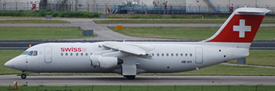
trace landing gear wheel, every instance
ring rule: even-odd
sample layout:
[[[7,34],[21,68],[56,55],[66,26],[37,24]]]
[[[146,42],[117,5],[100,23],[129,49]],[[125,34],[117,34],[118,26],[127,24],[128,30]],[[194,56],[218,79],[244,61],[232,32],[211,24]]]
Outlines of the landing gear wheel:
[[[22,79],[26,79],[27,76],[23,73],[26,71],[22,71],[21,77]]]
[[[123,76],[127,78],[128,79],[132,79],[130,80],[135,79],[135,76]]]
[[[24,74],[22,74],[21,77],[22,79],[26,79],[27,76]]]

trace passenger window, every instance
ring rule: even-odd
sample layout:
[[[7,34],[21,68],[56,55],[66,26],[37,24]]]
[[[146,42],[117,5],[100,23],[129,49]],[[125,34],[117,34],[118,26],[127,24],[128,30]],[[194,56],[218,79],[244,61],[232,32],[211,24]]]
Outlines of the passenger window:
[[[71,56],[73,56],[73,53],[70,53]]]
[[[166,55],[167,56],[169,56],[168,52]]]
[[[152,53],[152,56],[154,56],[154,53]]]
[[[81,56],[83,56],[83,53],[81,53]]]
[[[92,55],[94,53],[89,54]]]
[[[157,56],[159,56],[159,53],[157,53]]]
[[[61,56],[63,56],[63,53],[61,53]]]
[[[178,53],[176,53],[176,56],[178,56]]]
[[[33,51],[33,56],[37,56],[37,51]]]
[[[21,54],[21,55],[25,55],[28,54],[28,51],[26,51]]]
[[[192,57],[192,53],[190,53],[190,57]]]
[[[78,53],[76,53],[76,56],[78,56]]]
[[[172,56],[174,56],[172,52],[171,55]]]
[[[68,53],[65,53],[66,56],[68,56]]]
[[[164,56],[164,53],[162,53],[162,56]]]
[[[187,57],[188,55],[186,52],[185,56]]]
[[[86,53],[86,56],[88,56],[88,53]]]
[[[181,55],[182,56],[183,56],[182,52]]]
[[[30,56],[34,55],[33,54],[33,51],[31,51],[27,54]]]

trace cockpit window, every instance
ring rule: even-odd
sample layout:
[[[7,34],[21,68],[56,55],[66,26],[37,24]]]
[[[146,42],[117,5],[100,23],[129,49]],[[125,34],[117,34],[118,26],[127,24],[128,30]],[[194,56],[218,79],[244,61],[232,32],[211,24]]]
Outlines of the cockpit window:
[[[22,55],[35,56],[37,56],[37,51],[24,51],[26,52],[22,53]]]
[[[21,55],[25,55],[30,51],[26,51],[21,54]]]
[[[33,55],[33,51],[31,51],[26,55],[32,56]]]
[[[33,56],[37,56],[37,51],[33,51]]]

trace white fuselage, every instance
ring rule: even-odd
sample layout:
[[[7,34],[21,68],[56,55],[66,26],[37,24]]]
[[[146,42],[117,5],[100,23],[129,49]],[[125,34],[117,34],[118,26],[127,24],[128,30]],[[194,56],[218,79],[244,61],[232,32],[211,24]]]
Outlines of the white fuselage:
[[[121,58],[125,62],[130,62],[136,64],[137,68],[137,73],[163,73],[180,72],[193,70],[209,66],[223,62],[231,60],[248,56],[250,50],[246,48],[238,48],[217,46],[213,46],[205,44],[198,42],[179,42],[181,43],[173,42],[151,42],[153,43],[145,42],[127,42],[125,43],[133,44],[137,46],[142,47],[147,51],[149,57],[141,57],[134,55],[127,55]],[[92,73],[121,73],[121,64],[110,68],[103,68],[95,67],[91,66],[90,56],[96,53],[100,53],[104,54],[105,48],[100,46],[105,42],[100,42],[96,43],[49,43],[41,44],[31,47],[25,51],[37,51],[37,56],[21,55],[11,60],[13,68],[24,71],[41,72],[59,72]]]

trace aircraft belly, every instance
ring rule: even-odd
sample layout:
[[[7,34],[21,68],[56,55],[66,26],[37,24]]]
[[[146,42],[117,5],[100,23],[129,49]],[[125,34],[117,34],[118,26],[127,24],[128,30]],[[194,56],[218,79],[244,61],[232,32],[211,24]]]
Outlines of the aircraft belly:
[[[137,65],[137,68],[140,69],[145,70],[146,73],[164,73],[179,72],[187,70],[191,70],[189,69],[193,67],[191,66],[195,64],[190,64],[188,65],[179,63],[181,62],[179,61],[171,61],[171,60],[167,62],[163,61],[155,60],[142,59],[140,60],[139,58],[135,58],[140,61]],[[167,60],[169,60],[168,58]]]
[[[122,60],[126,61],[130,60],[135,62],[137,65],[137,69],[141,69],[145,71],[142,72],[149,73],[163,73],[180,72],[192,70],[194,70],[196,69],[195,59],[194,55],[195,47],[188,45],[170,45],[166,44],[168,45],[150,45],[154,47],[154,50],[148,52],[150,53],[147,53],[151,55],[151,58],[145,58],[133,56]],[[186,53],[188,56],[185,56]],[[193,55],[194,56],[189,56],[191,55]],[[177,57],[176,55],[177,53]]]

